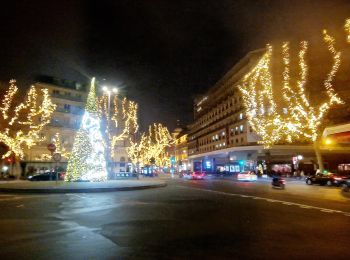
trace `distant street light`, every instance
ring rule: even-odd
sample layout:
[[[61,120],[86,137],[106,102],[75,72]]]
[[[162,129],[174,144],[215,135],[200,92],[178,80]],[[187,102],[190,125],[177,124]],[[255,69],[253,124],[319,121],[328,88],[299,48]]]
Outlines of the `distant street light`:
[[[110,116],[111,98],[111,93],[114,93],[116,96],[118,92],[118,89],[115,87],[114,86],[111,90],[108,86],[103,86],[102,89],[105,94],[107,94],[108,98],[107,119],[107,125],[106,129],[107,139],[107,148],[108,146],[107,152],[107,156],[108,166],[110,166],[111,159],[110,142],[109,134],[110,128]],[[110,169],[110,167],[108,167],[109,172],[111,172]]]

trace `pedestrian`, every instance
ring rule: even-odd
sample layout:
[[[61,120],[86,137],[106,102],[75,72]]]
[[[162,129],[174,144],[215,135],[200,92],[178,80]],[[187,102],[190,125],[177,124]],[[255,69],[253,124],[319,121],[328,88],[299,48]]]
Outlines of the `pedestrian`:
[[[301,170],[300,175],[300,179],[304,179],[305,175],[303,170]]]

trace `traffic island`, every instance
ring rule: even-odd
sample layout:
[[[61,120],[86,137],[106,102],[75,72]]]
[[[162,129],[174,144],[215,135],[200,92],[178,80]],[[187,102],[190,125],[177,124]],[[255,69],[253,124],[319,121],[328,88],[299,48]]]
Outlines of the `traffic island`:
[[[40,182],[22,181],[6,182],[0,183],[0,192],[5,193],[31,193],[29,194],[38,193],[87,193],[106,192],[127,191],[148,189],[165,187],[166,185],[165,181],[153,180],[112,180],[114,181],[98,182],[70,182],[58,181],[57,183],[54,181],[38,181]]]

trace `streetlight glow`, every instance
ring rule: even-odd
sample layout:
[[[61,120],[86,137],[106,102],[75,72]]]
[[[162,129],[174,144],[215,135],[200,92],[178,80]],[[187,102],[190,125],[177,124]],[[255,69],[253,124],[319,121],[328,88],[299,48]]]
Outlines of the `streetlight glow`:
[[[112,90],[114,93],[118,93],[118,89],[114,87]]]
[[[108,91],[108,87],[107,86],[103,86],[102,89],[105,93],[106,92]]]
[[[332,140],[328,138],[325,140],[325,144],[328,145],[332,144]]]

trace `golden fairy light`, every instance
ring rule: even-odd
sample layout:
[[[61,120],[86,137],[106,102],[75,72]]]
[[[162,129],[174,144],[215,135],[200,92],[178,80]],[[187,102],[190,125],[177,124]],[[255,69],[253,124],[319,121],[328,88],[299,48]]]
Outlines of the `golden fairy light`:
[[[334,38],[325,31],[323,33],[323,39],[332,55],[333,64],[324,82],[328,100],[318,106],[312,107],[305,93],[305,86],[307,81],[308,69],[305,59],[308,45],[306,41],[301,42],[298,56],[300,73],[295,86],[291,86],[290,73],[290,64],[289,43],[283,43],[282,49],[283,73],[282,71],[283,87],[282,89],[284,102],[287,113],[280,113],[274,100],[271,69],[272,47],[268,45],[265,53],[254,68],[250,72],[246,74],[239,88],[241,90],[248,120],[253,129],[261,138],[260,143],[267,147],[280,142],[291,142],[295,140],[310,140],[315,142],[319,136],[319,128],[324,117],[332,105],[344,102],[338,96],[333,87],[332,83],[340,65],[341,59],[341,53],[336,50]]]
[[[5,158],[13,153],[20,158],[23,159],[24,155],[24,148],[27,147],[29,148],[44,140],[44,138],[40,137],[40,133],[44,127],[46,125],[50,122],[52,114],[56,108],[56,104],[53,104],[47,89],[41,89],[38,91],[33,85],[29,90],[26,96],[25,101],[15,106],[13,101],[18,90],[15,80],[11,80],[9,89],[5,93],[0,110],[2,115],[1,120],[0,142],[3,142],[10,150],[2,157]]]

